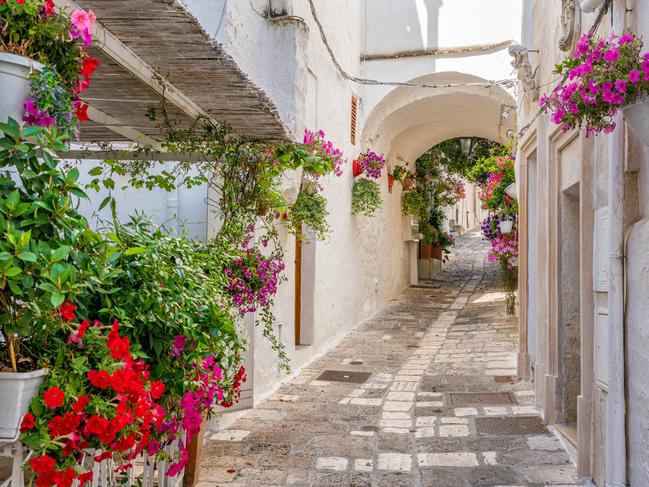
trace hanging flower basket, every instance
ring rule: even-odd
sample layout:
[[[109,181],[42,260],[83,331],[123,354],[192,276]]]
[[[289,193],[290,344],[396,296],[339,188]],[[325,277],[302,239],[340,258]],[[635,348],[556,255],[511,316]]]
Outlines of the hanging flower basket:
[[[32,70],[40,70],[44,67],[39,63],[25,57],[3,52],[0,52],[0,94],[0,122],[6,122],[10,117],[19,122],[21,121],[24,111],[24,102],[29,98],[31,90],[29,76]]]
[[[0,372],[0,442],[10,442],[15,440],[19,435],[19,429],[22,418],[28,411],[32,399],[38,395],[39,389],[45,378],[48,372],[47,368],[29,372]]]
[[[510,219],[506,220],[503,220],[499,222],[499,229],[502,234],[507,234],[512,232],[513,228],[513,221]]]
[[[649,101],[642,101],[629,106],[628,106],[623,109],[623,114],[625,119],[634,132],[642,141],[645,145],[649,145]]]
[[[303,168],[299,166],[297,169],[284,171],[280,176],[280,190],[286,202],[289,206],[295,204],[302,184]]]

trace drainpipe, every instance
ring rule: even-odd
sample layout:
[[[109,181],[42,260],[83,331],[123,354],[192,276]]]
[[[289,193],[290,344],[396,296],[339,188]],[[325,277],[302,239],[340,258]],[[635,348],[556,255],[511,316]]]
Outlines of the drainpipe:
[[[619,111],[614,120],[618,127],[609,137],[608,155],[609,159],[608,203],[609,207],[609,280],[608,305],[610,334],[609,353],[609,384],[606,410],[607,414],[606,445],[606,487],[627,487],[626,412],[625,387],[625,313],[624,278],[624,181],[625,175],[624,152],[625,146],[624,123],[623,114]],[[612,16],[612,28],[616,34],[621,35],[625,24],[624,0],[613,1]]]

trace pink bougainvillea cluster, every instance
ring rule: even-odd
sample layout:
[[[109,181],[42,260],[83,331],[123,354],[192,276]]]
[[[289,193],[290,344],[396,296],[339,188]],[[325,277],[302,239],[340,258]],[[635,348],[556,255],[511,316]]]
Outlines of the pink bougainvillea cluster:
[[[232,302],[242,316],[248,313],[255,312],[260,307],[267,307],[272,300],[277,291],[281,274],[285,268],[281,253],[275,251],[266,256],[258,247],[250,245],[252,238],[252,228],[248,228],[249,232],[245,240],[241,243],[239,255],[234,258],[229,266],[225,268],[225,274],[229,280],[228,289]]]
[[[540,105],[550,116],[551,120],[565,131],[585,125],[587,137],[601,132],[610,133],[616,128],[613,118],[621,108],[634,103],[645,96],[649,90],[649,53],[641,54],[643,42],[631,32],[618,37],[612,34],[607,38],[603,39],[587,34],[581,37],[573,58],[565,61],[557,66],[557,73],[565,75],[567,79],[556,87],[550,95],[544,96],[540,99]]]

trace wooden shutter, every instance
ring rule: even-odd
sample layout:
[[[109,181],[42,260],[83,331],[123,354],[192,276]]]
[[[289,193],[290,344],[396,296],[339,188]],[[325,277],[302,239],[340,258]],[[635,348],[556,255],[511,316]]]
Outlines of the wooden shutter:
[[[357,116],[357,96],[352,94],[351,103],[351,128],[350,132],[351,138],[351,142],[354,146],[356,143],[356,138]]]

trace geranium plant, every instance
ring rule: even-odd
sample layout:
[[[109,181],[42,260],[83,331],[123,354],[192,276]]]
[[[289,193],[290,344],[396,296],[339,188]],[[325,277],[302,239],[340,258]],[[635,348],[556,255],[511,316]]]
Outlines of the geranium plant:
[[[616,128],[612,118],[620,109],[645,97],[649,89],[649,53],[641,54],[643,43],[635,34],[628,33],[618,37],[614,35],[604,39],[588,33],[581,37],[573,57],[557,65],[556,72],[565,76],[567,80],[557,86],[549,96],[543,96],[540,101],[542,108],[551,115],[551,120],[565,131],[584,126],[588,137],[603,131],[608,134]]]
[[[62,323],[61,330],[67,330],[67,341],[63,335],[52,337],[43,361],[51,370],[41,395],[32,402],[30,411],[23,419],[21,427],[21,441],[34,452],[28,464],[35,476],[37,487],[70,486],[75,479],[82,485],[92,480],[92,471],[82,464],[84,453],[90,453],[96,462],[112,457],[121,472],[131,467],[131,463],[141,452],[150,450],[158,430],[163,424],[165,413],[159,401],[165,390],[165,383],[150,380],[149,365],[133,356],[129,339],[120,334],[119,325],[116,321],[109,327],[97,322],[77,321],[73,304],[67,303],[61,314]]]
[[[352,191],[352,214],[361,214],[367,216],[373,216],[377,210],[381,207],[382,203],[381,192],[378,184],[374,181],[364,178],[359,178],[354,181]]]

